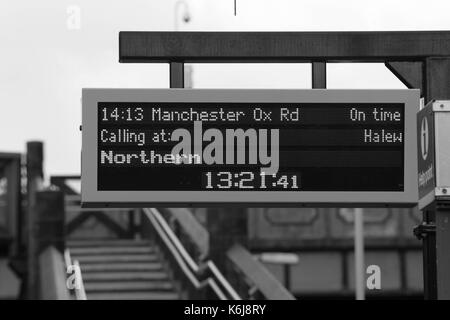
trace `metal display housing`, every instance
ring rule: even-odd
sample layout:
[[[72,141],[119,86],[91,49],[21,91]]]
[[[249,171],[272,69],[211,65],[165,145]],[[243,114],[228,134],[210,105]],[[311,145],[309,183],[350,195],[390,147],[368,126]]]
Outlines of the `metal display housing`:
[[[181,207],[194,206],[198,207],[231,205],[244,206],[265,206],[288,207],[315,206],[367,207],[411,207],[417,205],[418,193],[416,180],[417,172],[417,138],[416,115],[419,108],[419,90],[324,90],[320,89],[304,90],[191,89],[99,89],[89,88],[82,91],[82,182],[81,186],[83,207],[130,207],[163,206]],[[404,103],[404,191],[391,192],[375,191],[365,192],[293,191],[128,191],[98,191],[97,186],[97,158],[98,120],[97,103],[106,101],[127,102],[226,102],[244,103],[246,102],[301,103]]]
[[[446,100],[437,100],[429,103],[424,109],[430,109],[426,111],[431,113],[434,131],[431,137],[435,137],[429,142],[433,144],[434,155],[434,188],[424,196],[419,199],[419,209],[422,210],[434,203],[437,200],[450,200],[450,101]]]

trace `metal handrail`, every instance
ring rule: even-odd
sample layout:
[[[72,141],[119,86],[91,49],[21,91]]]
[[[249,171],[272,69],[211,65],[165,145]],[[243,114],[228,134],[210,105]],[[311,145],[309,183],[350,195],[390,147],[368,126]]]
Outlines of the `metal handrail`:
[[[236,292],[220,272],[212,261],[208,260],[205,264],[212,276],[202,281],[198,280],[197,275],[200,271],[200,267],[193,259],[186,250],[157,209],[153,208],[148,208],[144,209],[144,212],[149,219],[158,234],[163,241],[178,264],[183,273],[189,280],[196,289],[200,289],[208,285],[214,292],[219,299],[226,300],[228,295],[232,300],[241,300],[240,296]],[[225,291],[225,292],[220,288],[219,283]]]
[[[156,231],[179,265],[183,272],[189,280],[196,288],[200,288],[200,283],[192,271],[188,267],[186,262],[181,255],[181,254],[170,241],[167,236],[164,232],[154,216],[154,212],[146,212],[146,214]]]
[[[268,269],[252,256],[252,255],[246,248],[237,243],[227,250],[226,255],[233,265],[253,283],[255,288],[250,289],[253,291],[257,289],[264,297],[265,299],[274,300],[295,300],[295,298],[279,281]]]
[[[240,296],[237,293],[219,270],[213,261],[209,260],[206,263],[206,265],[217,280],[227,291],[232,296],[234,300],[241,300]]]
[[[48,246],[39,256],[38,260],[39,284],[39,292],[34,299],[51,300],[71,300],[71,295],[69,289],[68,291],[66,272],[64,262],[64,258],[60,251],[53,246]]]
[[[157,218],[164,227],[168,235],[173,241],[182,254],[186,259],[191,268],[196,272],[200,270],[199,266],[196,264],[185,248],[181,243],[178,237],[174,233],[160,213],[156,209],[152,208],[157,214]],[[218,269],[214,262],[210,260],[205,262],[206,267],[210,270],[214,277],[225,289],[234,300],[240,300],[239,296],[222,274]]]
[[[153,208],[142,209],[168,249],[185,275],[196,289],[200,289],[204,287],[209,286],[220,300],[225,300],[229,297],[234,300],[241,300],[240,297],[211,260],[206,261],[204,265],[211,275],[201,282],[198,278],[198,274],[202,271],[199,266],[190,255],[157,209]],[[82,278],[80,278],[81,288],[75,291],[77,299],[83,300],[86,299],[86,295]],[[66,262],[66,266],[73,264],[79,268],[78,261],[71,261],[69,249],[64,254]],[[66,200],[76,202],[80,200],[80,195],[66,195]],[[62,179],[66,178],[75,179],[80,176],[70,176],[66,177],[62,176]],[[81,277],[81,268],[80,272],[79,276]]]
[[[224,253],[228,261],[234,263],[236,274],[243,281],[243,285],[250,285],[248,281],[253,282],[253,291],[260,293],[264,297],[270,299],[294,299],[283,286],[279,281],[274,278],[264,265],[254,259],[249,251],[245,248],[241,246],[239,251],[240,257],[237,264],[229,254],[236,252],[235,248],[230,251],[231,248]],[[208,252],[203,249],[209,247],[201,242],[209,239],[209,233],[205,230],[203,225],[192,226],[190,219],[196,219],[189,209],[167,208],[161,210],[161,217],[167,212],[171,218],[167,221],[174,219],[178,222],[177,226],[174,230],[181,228],[181,234],[186,235],[188,239],[195,247],[194,252],[201,252],[201,257],[207,257]],[[211,272],[216,280],[222,287],[226,287],[228,283],[214,264],[209,261],[202,265]],[[206,239],[198,234],[202,232],[200,228],[207,234]],[[179,242],[179,237],[175,236],[174,242]],[[195,261],[203,261],[203,258]],[[184,209],[184,213],[179,211]]]
[[[155,217],[155,219],[157,219],[164,231],[170,239],[174,244],[177,250],[182,256],[191,269],[196,272],[200,271],[198,266],[181,243],[179,239],[175,235],[172,230],[161,215],[157,209],[153,208],[149,208],[146,210],[150,210]]]
[[[64,252],[64,258],[66,269],[67,271],[67,267],[73,264],[72,263],[70,252],[69,249],[65,249]]]
[[[202,261],[206,259],[209,253],[210,237],[209,233],[204,226],[200,222],[193,212],[187,208],[158,208],[163,217],[170,216],[167,220],[171,227],[178,236],[177,230],[183,231],[182,232],[183,239],[185,235],[188,238],[189,244],[194,245],[197,256],[196,257],[196,261]],[[187,248],[190,253],[189,246]]]

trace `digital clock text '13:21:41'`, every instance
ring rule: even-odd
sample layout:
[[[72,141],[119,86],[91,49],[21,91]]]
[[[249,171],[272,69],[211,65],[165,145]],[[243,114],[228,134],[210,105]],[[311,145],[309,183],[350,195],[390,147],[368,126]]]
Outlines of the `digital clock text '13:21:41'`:
[[[217,172],[210,171],[203,173],[203,187],[207,189],[219,189],[223,190],[230,189],[236,189],[240,190],[245,189],[263,189],[271,190],[276,189],[280,190],[299,189],[299,175],[296,173],[284,173],[268,174],[261,172],[256,173],[251,171],[238,172],[220,171]]]

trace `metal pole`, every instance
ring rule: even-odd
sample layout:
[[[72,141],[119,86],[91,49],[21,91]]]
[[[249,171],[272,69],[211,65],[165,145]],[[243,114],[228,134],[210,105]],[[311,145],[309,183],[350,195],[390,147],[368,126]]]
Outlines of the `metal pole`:
[[[448,203],[437,201],[436,206],[430,210],[433,210],[430,218],[435,220],[435,231],[434,235],[426,236],[424,241],[430,249],[426,254],[429,260],[426,263],[427,267],[423,269],[428,271],[426,278],[428,281],[432,281],[435,283],[428,283],[426,287],[428,292],[426,294],[426,298],[436,298],[439,300],[446,300],[450,299],[450,278],[449,274],[450,266],[450,212]],[[448,84],[450,81],[450,55],[443,57],[426,58],[425,62],[426,102],[433,100],[445,100],[450,99],[450,87]],[[445,178],[438,176],[440,172],[436,171],[437,181]],[[431,215],[427,211],[425,215]]]
[[[37,299],[37,265],[38,267],[37,260],[38,249],[36,241],[36,219],[35,215],[36,205],[36,194],[39,190],[42,184],[43,174],[43,143],[38,141],[33,141],[27,143],[27,194],[27,214],[26,218],[27,234],[27,299],[32,300]]]
[[[316,61],[312,63],[312,88],[315,89],[326,89],[326,61]]]
[[[422,239],[423,245],[423,269],[424,291],[424,300],[437,300],[437,274],[436,253],[436,249],[435,212],[430,210],[425,210],[422,212],[423,216],[423,222],[421,226],[425,226],[431,229],[430,230],[421,235],[419,239]]]
[[[178,0],[175,4],[174,9],[174,31],[180,31],[179,20],[179,10],[182,6],[184,10],[182,17],[184,23],[188,23],[192,17],[190,16],[188,3],[182,0]],[[185,66],[183,63],[183,85],[176,85],[172,87],[179,88],[193,88],[192,79],[193,68],[190,64]]]
[[[365,277],[364,246],[364,229],[363,222],[364,224],[363,210],[360,208],[356,208],[354,211],[354,240],[355,254],[354,252],[355,260],[355,280],[356,300],[365,300]]]
[[[450,300],[450,275],[449,271],[450,263],[450,244],[449,246],[450,238],[450,210],[448,201],[437,203],[435,217],[437,226],[435,235],[436,243],[437,265],[437,300]]]
[[[171,62],[169,65],[170,76],[169,81],[170,88],[184,88],[184,63],[182,62]]]

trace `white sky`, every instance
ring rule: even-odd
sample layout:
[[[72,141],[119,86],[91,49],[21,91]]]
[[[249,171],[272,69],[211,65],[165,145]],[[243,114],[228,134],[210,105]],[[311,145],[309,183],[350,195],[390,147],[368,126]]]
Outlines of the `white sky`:
[[[168,87],[168,67],[164,64],[118,64],[118,31],[126,30],[166,31],[174,29],[174,0],[6,0],[1,0],[0,5],[0,151],[23,152],[27,140],[41,140],[45,142],[45,158],[46,174],[78,174],[80,170],[81,135],[78,128],[81,123],[81,87],[134,87],[161,88]],[[355,0],[237,0],[238,16],[233,16],[233,0],[187,0],[192,20],[187,24],[179,23],[181,30],[209,31],[327,31],[438,30],[450,30],[450,0],[379,0],[375,1]],[[194,87],[302,88],[311,87],[309,64],[257,65],[193,65]],[[402,84],[380,64],[360,65],[336,64],[328,66],[328,88],[403,88]],[[69,30],[67,26],[67,8],[72,5],[78,6],[81,10],[81,29]]]

